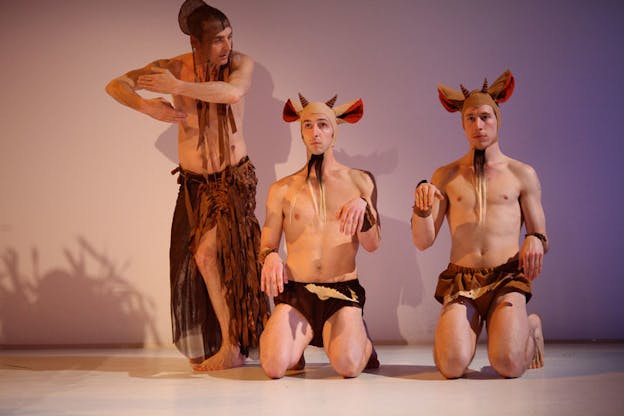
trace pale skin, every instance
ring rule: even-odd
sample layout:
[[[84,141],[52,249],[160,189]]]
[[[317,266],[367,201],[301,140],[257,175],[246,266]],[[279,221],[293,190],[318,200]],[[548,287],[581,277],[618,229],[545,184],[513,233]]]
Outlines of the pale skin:
[[[315,175],[311,173],[312,191],[306,181],[306,168],[271,185],[267,199],[265,224],[262,230],[261,249],[278,247],[283,232],[288,253],[285,263],[277,252],[267,255],[262,271],[261,289],[270,296],[277,296],[289,281],[312,282],[334,282],[354,279],[355,259],[359,245],[369,252],[376,250],[380,242],[380,227],[376,225],[364,233],[361,229],[367,202],[377,218],[372,199],[374,183],[365,172],[349,168],[335,161],[333,150],[333,128],[324,114],[313,114],[302,121],[302,134],[308,155],[324,153],[323,180],[325,185],[327,214],[325,223],[317,214],[314,201],[319,199],[319,186]],[[304,317],[290,305],[277,304],[260,339],[260,362],[265,373],[272,378],[282,378],[288,369],[296,368],[305,348],[313,338],[312,328]],[[331,365],[337,373],[345,377],[356,377],[365,368],[372,351],[372,345],[367,335],[360,308],[344,307],[330,317],[323,327],[323,344]]]
[[[538,177],[533,168],[503,154],[499,146],[497,121],[493,109],[488,104],[463,109],[462,123],[470,148],[467,154],[458,160],[435,170],[430,183],[420,184],[415,191],[415,212],[411,220],[413,242],[419,250],[424,250],[434,243],[444,219],[448,221],[451,237],[450,262],[461,266],[477,268],[499,266],[518,254],[519,264],[531,282],[541,274],[544,253],[548,250],[548,245],[535,236],[526,236],[520,248],[519,241],[523,221],[527,234],[536,232],[546,235],[545,217],[541,202],[541,189]],[[528,368],[542,368],[544,344],[540,317],[534,314],[527,316],[525,296],[518,292],[501,290],[495,297],[486,317],[488,337],[488,355],[493,368],[504,377],[519,377]],[[472,299],[462,298],[444,303],[435,333],[434,359],[441,373],[448,378],[461,377],[466,371],[475,353],[476,345],[483,323]],[[487,190],[486,215],[482,224],[478,220],[477,202],[473,182],[474,175],[473,158],[475,149],[485,150]]]
[[[178,154],[180,166],[186,170],[197,174],[219,172],[229,164],[234,166],[248,153],[242,131],[244,110],[244,97],[250,87],[254,63],[250,57],[232,50],[232,29],[228,27],[211,38],[205,34],[202,40],[191,36],[191,43],[196,53],[195,65],[192,52],[169,59],[157,60],[139,69],[133,70],[111,81],[106,87],[106,91],[120,103],[158,120],[178,124]],[[239,345],[231,345],[229,327],[230,315],[221,281],[216,268],[216,228],[203,235],[195,255],[195,260],[207,286],[210,299],[221,328],[223,344],[217,353],[205,360],[201,357],[191,358],[195,371],[208,371],[244,365],[244,358],[240,353]],[[213,103],[230,104],[238,131],[230,135],[230,160],[220,163],[217,152],[209,152],[207,169],[203,168],[201,153],[198,147],[199,130],[196,104],[197,100]],[[218,136],[216,106],[211,104],[209,115],[210,122],[204,133],[208,144]],[[231,58],[232,68],[227,82],[215,80],[219,67],[226,65]],[[164,98],[145,99],[136,92],[141,90],[171,95],[172,103]],[[196,82],[194,64],[200,74],[208,74],[206,82]]]

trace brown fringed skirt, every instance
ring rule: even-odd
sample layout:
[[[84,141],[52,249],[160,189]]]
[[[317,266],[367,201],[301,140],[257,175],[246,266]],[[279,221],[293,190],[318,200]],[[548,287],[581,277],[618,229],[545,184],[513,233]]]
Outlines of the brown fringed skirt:
[[[255,207],[255,194],[257,181],[253,165],[246,156],[238,165],[228,167],[223,171],[206,177],[179,169],[178,182],[180,186],[173,219],[171,236],[170,259],[171,308],[173,340],[177,348],[189,358],[207,358],[218,351],[222,343],[220,327],[210,301],[206,286],[194,260],[194,253],[203,235],[216,226],[217,246],[217,265],[230,313],[230,343],[239,345],[243,354],[248,355],[249,349],[257,347],[260,336],[269,314],[268,298],[260,290],[260,267],[257,262],[260,240],[260,228],[254,213]]]
[[[525,276],[523,270],[518,267],[518,259],[516,255],[506,263],[497,267],[477,268],[465,267],[450,263],[446,269],[439,276],[435,294],[436,300],[443,304],[453,301],[461,297],[472,299],[475,303],[478,311],[482,318],[486,317],[491,303],[495,296],[502,289],[519,292],[525,295],[527,304],[532,295],[531,283]]]

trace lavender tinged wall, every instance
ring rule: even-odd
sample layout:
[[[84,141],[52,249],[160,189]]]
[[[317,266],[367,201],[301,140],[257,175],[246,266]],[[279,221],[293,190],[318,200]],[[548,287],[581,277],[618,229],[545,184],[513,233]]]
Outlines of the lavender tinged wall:
[[[366,315],[374,339],[395,342],[431,342],[439,305],[432,299],[436,276],[448,261],[449,239],[446,225],[435,246],[422,254],[412,246],[408,223],[415,184],[438,166],[462,156],[467,148],[458,117],[443,110],[434,91],[438,82],[457,87],[460,82],[473,89],[510,67],[516,78],[516,93],[503,106],[502,151],[535,167],[541,179],[551,249],[528,310],[542,314],[548,339],[623,339],[622,269],[623,202],[620,164],[624,149],[621,131],[624,60],[620,44],[624,34],[620,20],[624,7],[618,1],[385,1],[212,1],[229,16],[235,30],[235,47],[256,58],[256,66],[244,130],[260,178],[257,215],[263,222],[266,192],[271,182],[302,167],[305,158],[296,127],[281,122],[280,111],[285,100],[300,91],[317,101],[339,93],[339,102],[363,97],[366,117],[356,125],[342,127],[337,148],[340,161],[376,173],[383,228],[383,246],[376,254],[360,253],[359,270],[368,292]],[[168,229],[176,191],[175,180],[169,173],[176,161],[175,128],[120,106],[104,93],[104,86],[111,78],[158,58],[171,57],[189,50],[188,40],[177,29],[178,1],[149,0],[98,2],[37,0],[26,3],[1,1],[0,25],[2,110],[0,116],[0,345],[113,344],[169,344]]]

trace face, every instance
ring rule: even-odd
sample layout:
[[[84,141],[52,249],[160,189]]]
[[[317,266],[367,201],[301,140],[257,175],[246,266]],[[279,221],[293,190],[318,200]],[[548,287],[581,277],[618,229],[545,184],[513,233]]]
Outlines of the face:
[[[462,117],[462,125],[468,140],[471,146],[476,149],[483,150],[498,141],[498,129],[497,120],[494,111],[490,105],[485,104],[483,105],[470,107],[464,110]]]
[[[304,143],[309,154],[314,154],[319,155],[324,153],[333,145],[334,139],[333,140],[334,133],[332,125],[326,114],[314,113],[305,116],[301,123],[301,130]]]
[[[210,39],[210,35],[205,33],[201,43],[199,47],[203,56],[207,57],[209,62],[214,65],[219,66],[227,64],[232,47],[232,31],[231,27],[227,27]]]

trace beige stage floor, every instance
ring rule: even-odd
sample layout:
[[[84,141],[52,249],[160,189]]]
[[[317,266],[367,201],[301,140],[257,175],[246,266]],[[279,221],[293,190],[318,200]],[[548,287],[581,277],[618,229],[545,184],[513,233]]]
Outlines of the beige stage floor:
[[[307,367],[304,372],[292,373],[280,380],[268,380],[256,361],[251,359],[245,367],[206,374],[193,374],[183,358],[173,349],[51,350],[0,350],[0,415],[258,415],[463,415],[624,415],[624,343],[576,343],[572,344],[548,344],[546,350],[546,366],[538,370],[530,370],[520,379],[500,379],[488,366],[485,348],[480,345],[468,376],[458,380],[444,380],[433,365],[430,346],[378,346],[382,367],[353,379],[342,379],[332,371],[322,350],[312,347],[306,350]]]

